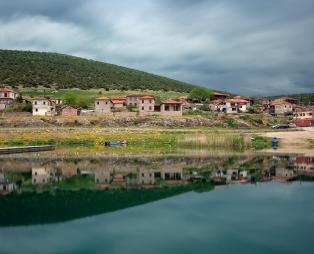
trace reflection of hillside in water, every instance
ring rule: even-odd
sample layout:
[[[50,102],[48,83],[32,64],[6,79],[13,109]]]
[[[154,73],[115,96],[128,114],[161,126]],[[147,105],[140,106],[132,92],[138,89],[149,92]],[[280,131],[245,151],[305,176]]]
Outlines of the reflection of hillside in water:
[[[302,156],[242,156],[210,157],[184,157],[172,156],[164,157],[118,158],[88,158],[80,159],[66,158],[60,159],[26,158],[18,157],[0,158],[1,167],[0,180],[0,208],[0,225],[18,225],[60,222],[108,212],[143,204],[191,191],[210,190],[215,185],[253,183],[260,181],[276,180],[287,183],[299,179],[312,181],[314,177],[314,158]]]

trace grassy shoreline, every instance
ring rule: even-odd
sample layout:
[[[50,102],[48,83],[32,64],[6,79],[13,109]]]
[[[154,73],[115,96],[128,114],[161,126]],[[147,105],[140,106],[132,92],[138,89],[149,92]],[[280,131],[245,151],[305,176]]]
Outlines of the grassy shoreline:
[[[179,148],[207,149],[214,148],[220,148],[238,151],[242,151],[250,149],[258,149],[269,148],[271,144],[269,139],[262,142],[260,138],[252,140],[250,139],[256,132],[250,131],[244,132],[239,130],[213,129],[197,128],[199,129],[177,129],[155,128],[11,128],[7,129],[0,129],[0,146],[15,146],[38,145],[55,144],[62,147],[84,147],[95,151],[99,151],[103,150],[103,143],[107,141],[116,140],[127,140],[129,146],[121,148],[115,148],[108,150],[108,152],[127,153],[173,153]],[[196,139],[201,138],[201,141]]]

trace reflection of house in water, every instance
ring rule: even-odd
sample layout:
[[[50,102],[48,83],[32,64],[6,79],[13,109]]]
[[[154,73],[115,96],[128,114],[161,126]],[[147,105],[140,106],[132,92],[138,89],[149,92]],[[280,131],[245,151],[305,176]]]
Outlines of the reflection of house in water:
[[[158,169],[154,170],[140,170],[138,174],[138,184],[143,185],[154,185],[159,180],[163,180],[168,182],[169,183],[173,183],[184,180],[183,179],[183,170],[181,169]]]
[[[271,175],[273,179],[288,181],[291,180],[297,176],[297,174],[295,170],[283,167],[279,167],[273,166],[270,170]]]
[[[126,186],[127,182],[125,177],[121,174],[115,174],[113,177],[112,184]]]
[[[62,173],[61,170],[55,169],[48,169],[44,167],[35,167],[37,168],[32,168],[32,183],[35,184],[45,184],[49,183],[58,182],[61,180]]]
[[[313,157],[300,156],[296,158],[294,162],[295,167],[294,168],[299,172],[313,173],[314,175],[314,157]]]
[[[4,174],[0,173],[0,194],[7,194],[15,190],[16,189],[16,185],[8,180],[8,179],[5,178]]]
[[[234,169],[229,169],[225,170],[216,170],[212,171],[212,180],[225,179],[226,184],[227,183],[231,183],[235,181],[247,181],[249,178],[248,171],[244,170]]]
[[[95,183],[100,184],[110,184],[112,180],[111,172],[106,170],[98,170],[94,172],[95,179]]]
[[[151,185],[155,184],[155,175],[156,177],[157,178],[161,178],[160,172],[155,172],[151,170],[141,170],[138,175],[138,183],[144,185]]]

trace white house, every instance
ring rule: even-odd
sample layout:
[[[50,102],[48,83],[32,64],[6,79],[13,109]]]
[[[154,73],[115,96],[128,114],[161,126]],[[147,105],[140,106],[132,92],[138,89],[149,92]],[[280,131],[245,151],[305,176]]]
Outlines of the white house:
[[[33,98],[32,101],[32,112],[34,116],[53,116],[57,114],[56,108],[56,104],[54,102],[47,98]]]
[[[247,108],[250,106],[250,102],[248,101],[247,100],[234,98],[235,99],[226,99],[224,103],[223,111],[227,113],[228,114],[240,113],[247,112]]]

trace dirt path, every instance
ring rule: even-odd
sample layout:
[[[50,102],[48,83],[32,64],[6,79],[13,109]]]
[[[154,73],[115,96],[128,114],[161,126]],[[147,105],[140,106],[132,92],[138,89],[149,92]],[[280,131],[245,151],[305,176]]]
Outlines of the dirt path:
[[[302,128],[298,130],[294,131],[282,131],[261,133],[258,135],[269,137],[276,137],[280,139],[279,148],[276,150],[267,150],[267,152],[280,153],[291,153],[304,154],[308,156],[314,156],[314,149],[310,147],[310,140],[314,141],[314,129],[313,127],[309,127],[307,128]]]

